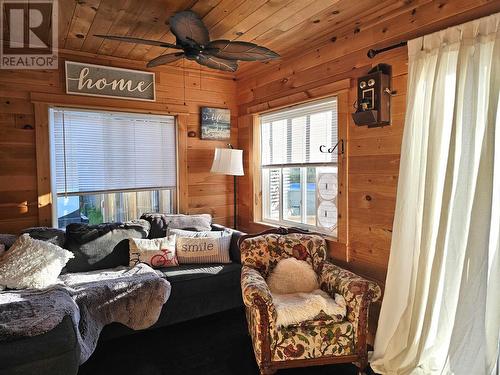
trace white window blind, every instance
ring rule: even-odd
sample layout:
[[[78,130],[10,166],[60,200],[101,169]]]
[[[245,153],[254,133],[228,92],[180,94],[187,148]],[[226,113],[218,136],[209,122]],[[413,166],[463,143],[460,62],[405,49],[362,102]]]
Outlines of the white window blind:
[[[70,109],[53,108],[50,113],[53,133],[53,146],[55,169],[55,180],[57,193],[80,193],[176,187],[176,141],[175,118],[171,116],[164,116]]]
[[[330,98],[325,100],[316,101],[274,112],[265,114],[260,117],[262,151],[261,158],[263,166],[272,166],[337,163],[337,152],[329,153],[322,153],[319,149],[322,144],[328,149],[336,145],[338,141],[337,110],[337,98]]]

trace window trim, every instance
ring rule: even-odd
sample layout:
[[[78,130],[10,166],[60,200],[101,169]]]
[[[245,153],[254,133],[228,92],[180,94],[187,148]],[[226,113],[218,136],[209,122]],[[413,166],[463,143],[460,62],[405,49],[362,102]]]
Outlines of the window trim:
[[[52,218],[52,209],[53,205],[51,187],[50,149],[49,114],[49,106],[57,107],[80,108],[117,111],[124,111],[124,100],[105,98],[80,97],[76,95],[53,94],[32,92],[31,97],[34,113],[36,154],[36,186],[38,209],[35,215],[38,220],[38,225],[50,227],[54,225]],[[171,104],[166,110],[164,104],[152,102],[126,101],[126,112],[166,115],[176,116],[178,149],[177,166],[178,170],[177,207],[177,212],[188,212],[189,209],[187,155],[189,108],[187,104]]]
[[[263,218],[263,208],[262,175],[261,171],[264,166],[261,165],[261,129],[260,116],[268,112],[274,111],[326,99],[333,97],[337,98],[338,141],[343,141],[344,149],[343,154],[340,147],[337,148],[338,156],[337,164],[338,172],[338,205],[337,207],[338,219],[335,236],[331,234],[322,232],[328,240],[346,245],[348,236],[348,177],[348,131],[350,111],[349,100],[349,90],[350,86],[349,82],[339,81],[339,85],[344,86],[339,91],[298,102],[290,103],[285,106],[277,106],[273,108],[269,108],[265,111],[250,113],[251,122],[250,126],[252,130],[251,138],[252,142],[249,158],[253,161],[253,165],[250,169],[253,193],[251,216],[253,223],[265,227],[274,227],[278,226],[297,227],[320,232],[319,227],[293,222],[277,222]],[[333,166],[330,162],[326,166]],[[285,166],[290,167],[292,163]]]
[[[133,105],[127,108],[103,105],[89,106],[83,105],[77,101],[74,105],[70,99],[70,103],[55,101],[50,103],[37,100],[33,102],[35,115],[36,137],[36,152],[38,184],[38,225],[57,228],[58,224],[57,215],[57,194],[53,177],[53,135],[52,127],[50,123],[50,108],[62,108],[95,111],[119,112],[137,114],[145,113],[149,115],[174,116],[176,137],[176,172],[177,186],[173,187],[173,213],[185,212],[188,204],[187,189],[188,184],[187,165],[187,126],[189,113],[187,107],[185,112],[166,112],[152,108],[151,110]],[[159,186],[154,188],[145,190],[161,189]],[[86,193],[77,193],[74,195],[81,195]]]

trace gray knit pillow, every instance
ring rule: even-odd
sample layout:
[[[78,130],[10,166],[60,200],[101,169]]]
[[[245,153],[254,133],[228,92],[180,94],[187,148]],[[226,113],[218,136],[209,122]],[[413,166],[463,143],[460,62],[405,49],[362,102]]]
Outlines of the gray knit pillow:
[[[176,234],[179,237],[202,237],[219,238],[226,234],[230,234],[230,231],[226,230],[222,231],[191,231],[179,229],[170,229],[169,227],[168,231],[168,235]]]
[[[149,236],[149,238],[155,238],[166,237],[168,229],[179,229],[199,231],[211,231],[211,227],[212,219],[211,215],[207,214],[186,215],[182,214],[172,214],[150,213],[146,213],[141,216],[141,219],[147,220],[151,225]]]

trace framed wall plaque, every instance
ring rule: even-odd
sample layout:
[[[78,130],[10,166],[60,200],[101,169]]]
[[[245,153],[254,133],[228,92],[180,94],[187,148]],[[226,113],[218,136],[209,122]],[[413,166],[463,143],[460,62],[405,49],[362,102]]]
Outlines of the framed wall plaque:
[[[212,140],[230,140],[230,110],[218,108],[202,107],[201,110],[201,139]]]
[[[65,61],[66,93],[71,94],[115,98],[132,100],[155,101],[155,73],[149,72],[105,66],[77,62]]]

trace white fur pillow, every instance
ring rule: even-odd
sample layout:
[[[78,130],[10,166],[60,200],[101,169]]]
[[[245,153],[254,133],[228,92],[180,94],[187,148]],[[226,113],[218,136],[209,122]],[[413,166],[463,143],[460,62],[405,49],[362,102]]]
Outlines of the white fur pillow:
[[[4,287],[16,289],[33,288],[44,288],[55,283],[61,271],[69,260],[75,256],[72,253],[54,244],[47,242],[31,238],[28,234],[22,234],[16,241],[8,251],[6,251],[0,259],[0,288]]]
[[[319,288],[317,277],[311,265],[305,261],[304,261],[291,257],[279,261],[275,268],[269,276],[267,280],[267,283],[271,292],[277,294],[285,294],[303,292],[308,293]]]

